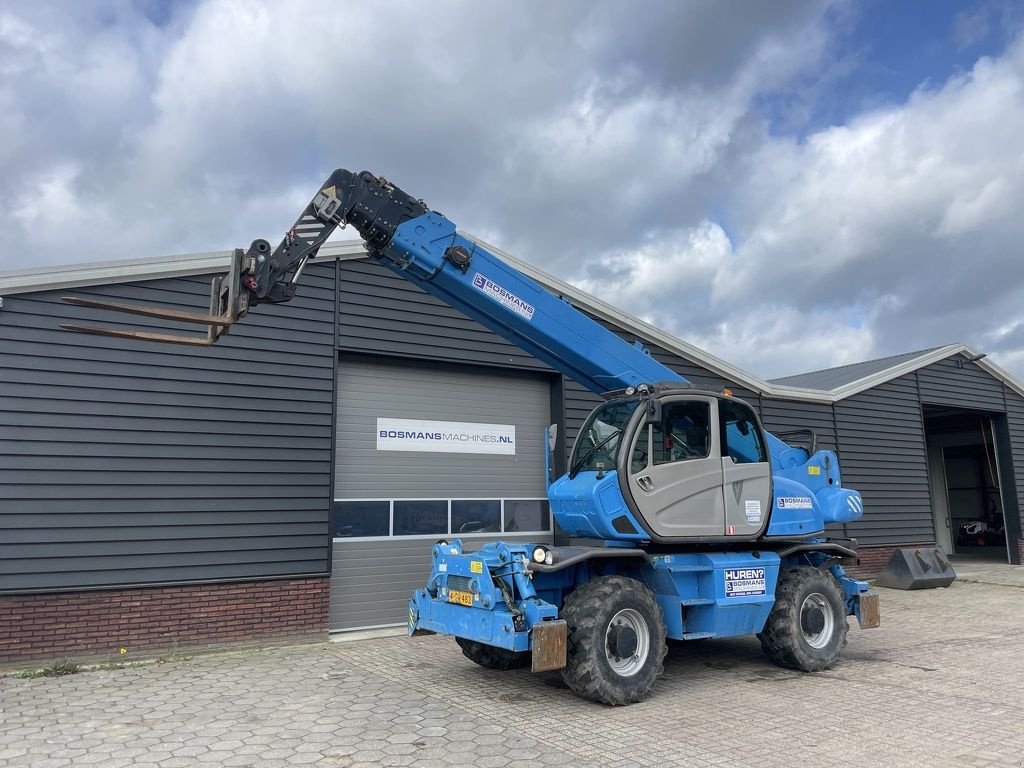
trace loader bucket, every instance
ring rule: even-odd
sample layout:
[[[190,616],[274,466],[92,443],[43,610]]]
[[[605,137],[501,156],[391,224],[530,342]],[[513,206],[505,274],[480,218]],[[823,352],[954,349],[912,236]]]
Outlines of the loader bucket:
[[[197,346],[211,346],[227,333],[235,322],[245,315],[248,309],[248,293],[242,289],[241,282],[245,252],[237,248],[233,254],[228,274],[215,276],[211,283],[209,312],[203,313],[105,301],[88,297],[63,296],[63,301],[78,306],[176,322],[207,326],[205,334],[176,334],[111,327],[85,325],[63,324],[61,328],[76,332],[120,338]]]

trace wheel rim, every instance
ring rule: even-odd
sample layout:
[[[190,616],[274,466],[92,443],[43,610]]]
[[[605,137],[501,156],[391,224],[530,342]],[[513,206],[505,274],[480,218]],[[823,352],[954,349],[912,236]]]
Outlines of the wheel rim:
[[[614,673],[624,677],[635,675],[643,668],[650,651],[650,633],[646,622],[640,613],[633,609],[627,608],[620,611],[613,616],[606,630],[605,647],[606,658]]]
[[[831,607],[825,596],[819,593],[812,593],[806,597],[801,605],[800,616],[801,631],[803,638],[808,645],[816,650],[827,646],[833,636],[835,621]]]

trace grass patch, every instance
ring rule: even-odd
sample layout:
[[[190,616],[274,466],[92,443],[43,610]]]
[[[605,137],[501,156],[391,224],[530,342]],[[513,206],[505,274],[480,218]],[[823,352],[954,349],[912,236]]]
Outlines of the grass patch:
[[[90,666],[89,669],[107,670],[106,671],[140,667],[145,666],[145,663],[141,662],[106,662]]]
[[[78,673],[81,669],[79,664],[68,658],[60,658],[51,663],[49,666],[32,670],[26,670],[17,674],[17,677],[24,679],[34,679],[42,677],[57,677],[74,674]]]
[[[193,657],[176,651],[173,651],[159,657],[155,661],[156,664],[186,662],[191,661]]]

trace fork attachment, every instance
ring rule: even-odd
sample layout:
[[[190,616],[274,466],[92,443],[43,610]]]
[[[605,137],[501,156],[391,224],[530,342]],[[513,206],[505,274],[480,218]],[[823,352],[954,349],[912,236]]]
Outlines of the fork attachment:
[[[235,250],[229,273],[215,278],[212,282],[209,313],[200,313],[133,305],[81,297],[64,297],[64,301],[78,306],[184,323],[207,325],[207,335],[187,335],[82,325],[61,325],[65,330],[120,338],[210,347],[253,307],[263,303],[283,303],[291,300],[296,292],[296,284],[308,262],[316,257],[319,249],[335,229],[351,223],[365,241],[369,250],[375,251],[387,245],[399,225],[429,211],[424,201],[412,198],[386,180],[364,171],[358,174],[339,168],[329,176],[280,243],[272,252],[267,240],[254,240],[247,251]]]
[[[137,340],[142,340],[196,346],[211,346],[222,336],[228,333],[232,325],[247,313],[249,306],[249,293],[242,288],[242,275],[254,255],[269,253],[269,244],[264,240],[257,240],[250,246],[249,253],[236,248],[232,255],[231,264],[228,274],[215,276],[211,282],[209,311],[205,313],[105,301],[92,298],[73,296],[62,296],[63,301],[78,306],[177,322],[204,325],[208,327],[205,335],[189,334],[175,334],[119,328],[86,325],[64,324],[61,328],[76,332]]]

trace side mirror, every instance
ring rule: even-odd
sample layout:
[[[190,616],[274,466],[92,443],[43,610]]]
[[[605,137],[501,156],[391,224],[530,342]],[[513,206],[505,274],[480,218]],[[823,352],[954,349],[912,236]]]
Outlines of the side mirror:
[[[737,427],[740,433],[744,436],[748,436],[750,433],[750,428],[749,423],[745,420],[740,419],[737,423]]]
[[[551,424],[547,430],[547,448],[549,453],[553,453],[555,449],[558,429],[558,424]]]

